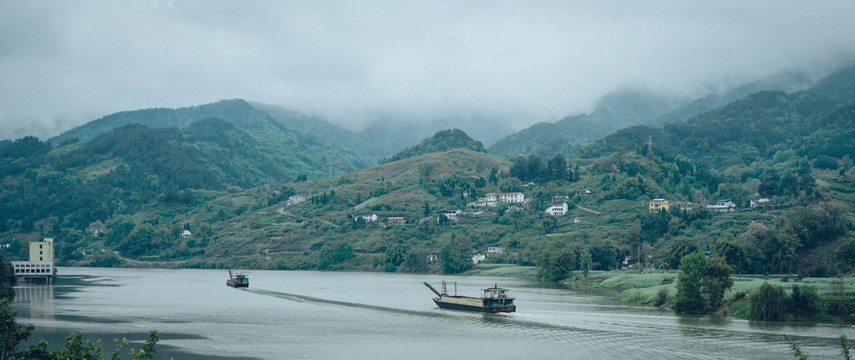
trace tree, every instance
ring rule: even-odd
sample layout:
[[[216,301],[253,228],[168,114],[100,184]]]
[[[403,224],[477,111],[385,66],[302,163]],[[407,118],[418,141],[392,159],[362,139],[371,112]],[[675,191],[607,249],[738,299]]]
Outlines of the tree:
[[[584,278],[587,279],[592,263],[592,257],[589,251],[583,250],[579,257],[580,267],[583,273]]]
[[[453,234],[450,242],[443,246],[440,252],[440,260],[442,264],[443,273],[448,274],[452,274],[461,273],[472,268],[473,265],[471,257],[472,249],[468,241],[461,241],[456,239]]]
[[[391,246],[386,249],[385,256],[386,271],[395,272],[397,267],[401,265],[405,261],[408,250],[407,246],[398,243]]]
[[[54,358],[61,359],[82,359],[103,360],[103,349],[101,345],[90,340],[84,342],[82,333],[77,332],[73,332],[66,337],[66,342],[64,347],[53,352]]]
[[[680,236],[673,239],[673,242],[669,245],[664,259],[668,267],[673,269],[681,266],[681,259],[687,255],[691,254],[699,250],[692,239],[685,236]]]
[[[727,264],[731,266],[736,273],[745,273],[748,269],[748,258],[745,249],[736,240],[726,237],[715,242],[712,247],[712,253],[723,258]]]
[[[764,283],[761,287],[759,291],[750,296],[749,320],[762,321],[777,321],[781,319],[784,313],[786,302],[784,290],[780,287]]]
[[[718,309],[721,305],[724,296],[724,292],[733,286],[733,281],[729,275],[733,272],[733,268],[728,265],[723,257],[716,256],[706,262],[706,274],[703,283],[704,292],[708,295],[708,309],[713,310]]]
[[[560,153],[555,155],[547,161],[547,174],[548,180],[556,180],[563,181],[568,178],[568,169],[566,160],[564,156]]]
[[[34,329],[34,324],[28,324],[24,326],[18,324],[15,317],[17,311],[8,304],[8,299],[0,299],[0,360],[6,360],[11,359],[16,352],[19,344],[30,337]]]
[[[678,277],[677,290],[675,298],[675,309],[678,313],[697,314],[703,313],[705,308],[705,301],[701,291],[702,284],[706,275],[707,269],[706,259],[703,253],[699,252],[695,252],[683,257],[680,261],[680,268],[681,272]]]
[[[839,262],[845,265],[847,269],[855,268],[855,239],[849,239],[838,247],[836,251],[835,256]]]
[[[575,267],[575,253],[572,249],[565,245],[561,245],[554,243],[541,251],[538,262],[539,277],[543,280],[548,281],[559,281],[567,278]]]

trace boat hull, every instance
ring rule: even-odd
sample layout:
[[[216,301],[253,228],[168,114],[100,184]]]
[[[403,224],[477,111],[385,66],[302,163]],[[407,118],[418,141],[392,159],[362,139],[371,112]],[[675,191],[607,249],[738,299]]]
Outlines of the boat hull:
[[[445,309],[449,309],[466,311],[488,313],[492,313],[515,312],[516,305],[487,306],[455,302],[444,301],[440,299],[434,298],[433,300],[438,307]]]
[[[226,284],[228,285],[226,286],[238,288],[244,287],[248,288],[250,284],[246,283],[237,283],[233,281],[229,280],[227,280]]]

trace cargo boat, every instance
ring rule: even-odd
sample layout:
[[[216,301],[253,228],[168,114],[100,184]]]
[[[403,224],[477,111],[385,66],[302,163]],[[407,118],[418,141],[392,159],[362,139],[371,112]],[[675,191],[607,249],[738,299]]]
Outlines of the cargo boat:
[[[233,274],[231,269],[229,269],[229,273],[230,277],[226,282],[227,286],[238,288],[241,287],[249,287],[249,280],[247,275],[242,273],[235,273]]]
[[[439,308],[491,313],[508,312],[515,312],[516,307],[513,302],[515,298],[508,296],[508,290],[503,288],[498,288],[497,284],[490,288],[483,289],[483,295],[481,298],[462,296],[456,295],[456,282],[455,285],[455,295],[448,295],[446,287],[446,282],[442,281],[442,292],[438,291],[432,286],[426,282],[423,283],[440,297],[432,298]]]

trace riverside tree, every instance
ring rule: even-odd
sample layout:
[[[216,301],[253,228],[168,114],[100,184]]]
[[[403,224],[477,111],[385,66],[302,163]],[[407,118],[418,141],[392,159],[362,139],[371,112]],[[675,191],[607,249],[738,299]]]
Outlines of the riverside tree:
[[[678,313],[697,314],[703,313],[705,308],[705,300],[701,291],[702,286],[707,270],[707,265],[705,255],[699,252],[695,252],[683,257],[680,261],[680,268],[681,272],[678,277],[677,292],[675,298],[675,309]]]

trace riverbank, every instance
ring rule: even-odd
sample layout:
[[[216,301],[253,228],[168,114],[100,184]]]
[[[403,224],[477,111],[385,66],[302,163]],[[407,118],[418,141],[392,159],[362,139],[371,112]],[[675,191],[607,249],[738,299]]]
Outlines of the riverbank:
[[[764,283],[783,288],[789,296],[792,292],[793,286],[810,287],[816,290],[817,297],[817,312],[800,318],[788,318],[788,320],[802,320],[826,322],[840,322],[841,318],[825,314],[821,310],[829,307],[843,305],[855,310],[850,304],[855,294],[855,277],[851,276],[835,278],[802,278],[786,275],[767,276],[759,275],[733,275],[733,287],[724,294],[725,303],[715,313],[747,319],[750,305],[750,296],[760,290]],[[673,308],[679,271],[656,271],[643,273],[624,271],[591,271],[586,279],[579,270],[566,280],[568,285],[612,290],[622,300],[636,304],[656,306],[660,302],[659,306],[665,308]],[[659,299],[662,292],[667,294],[664,299]],[[844,315],[847,321],[852,315]]]

